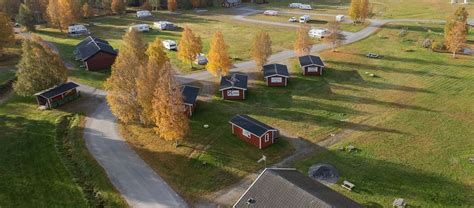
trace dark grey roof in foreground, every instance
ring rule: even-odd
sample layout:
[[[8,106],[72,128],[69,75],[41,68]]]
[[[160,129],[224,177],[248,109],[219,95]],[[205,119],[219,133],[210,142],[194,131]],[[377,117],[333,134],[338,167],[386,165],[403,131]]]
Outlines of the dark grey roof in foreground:
[[[191,86],[184,86],[182,90],[183,99],[184,103],[190,105],[194,105],[196,101],[196,99],[199,93],[200,88]]]
[[[242,89],[247,90],[247,84],[248,76],[243,74],[231,74],[233,75],[223,76],[221,79],[220,86],[220,90],[226,89],[229,88],[238,88]]]
[[[37,96],[41,96],[47,98],[51,98],[63,93],[69,90],[71,90],[80,86],[75,83],[71,82],[66,82],[66,83],[44,90],[35,94]]]
[[[277,75],[285,77],[289,77],[289,74],[288,69],[286,65],[278,64],[267,64],[269,65],[264,65],[263,68],[264,77],[266,78],[268,77]]]
[[[284,208],[294,208],[298,207],[311,208],[358,208],[365,207],[350,199],[301,173],[294,169],[286,168],[267,168],[255,181],[234,206],[238,208],[243,207],[261,207]]]
[[[239,115],[241,114],[234,116],[229,122],[238,126],[250,132],[259,137],[263,136],[267,131],[276,131],[276,129],[246,115]]]
[[[82,40],[77,46],[76,44],[75,53],[78,59],[84,61],[88,59],[96,54],[101,51],[107,53],[114,55],[117,55],[117,50],[116,52],[113,48],[107,41],[90,36]]]
[[[323,62],[319,56],[309,55],[305,55],[307,56],[303,56],[299,57],[299,61],[301,66],[316,65],[321,66],[325,66]]]

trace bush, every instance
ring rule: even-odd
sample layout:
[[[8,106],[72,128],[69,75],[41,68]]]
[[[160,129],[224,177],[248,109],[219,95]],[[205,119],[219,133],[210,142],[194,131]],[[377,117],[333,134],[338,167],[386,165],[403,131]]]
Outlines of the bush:
[[[425,48],[431,48],[432,46],[432,40],[430,39],[425,39],[422,44],[422,47]]]
[[[443,42],[436,42],[432,43],[431,49],[434,51],[442,51],[446,50],[446,48]]]
[[[399,34],[399,37],[403,37],[407,35],[408,34],[408,30],[405,28],[404,28],[399,32],[398,36]]]

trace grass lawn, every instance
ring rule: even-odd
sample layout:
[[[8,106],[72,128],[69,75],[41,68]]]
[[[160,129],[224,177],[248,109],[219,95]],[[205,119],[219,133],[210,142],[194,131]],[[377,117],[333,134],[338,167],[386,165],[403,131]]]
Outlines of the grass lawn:
[[[347,103],[348,107],[362,115],[351,117],[348,122],[363,120],[365,124],[356,124],[341,128],[346,132],[343,142],[296,164],[298,169],[305,173],[311,165],[322,162],[334,165],[340,172],[341,180],[349,180],[356,185],[355,192],[348,192],[337,186],[333,188],[370,207],[389,207],[395,198],[404,197],[412,207],[468,207],[474,204],[474,166],[467,160],[474,155],[474,142],[469,135],[474,135],[474,106],[472,101],[474,82],[474,56],[462,56],[456,60],[446,53],[434,53],[420,47],[421,43],[425,38],[442,39],[442,25],[413,25],[404,26],[400,25],[388,25],[376,35],[357,43],[340,48],[340,53],[325,52],[321,54],[331,68],[325,79],[330,83],[327,91],[335,105],[340,101]],[[385,55],[384,59],[367,59],[363,55],[369,51]],[[349,153],[338,149],[350,144],[360,149],[355,153]],[[402,27],[408,28],[408,34],[402,38],[398,35]],[[340,79],[343,73],[351,73],[351,79]],[[368,76],[365,72],[374,73],[375,77]],[[474,37],[472,33],[468,38],[473,41]],[[317,95],[327,100],[324,95]]]
[[[411,18],[434,19],[444,19],[454,13],[457,7],[463,6],[467,8],[469,13],[471,14],[471,19],[474,12],[474,6],[472,3],[468,5],[461,4],[455,5],[451,5],[450,1],[440,0],[402,0],[398,1],[388,0],[377,0],[375,1],[370,1],[373,5],[373,12],[377,18]]]
[[[0,136],[0,207],[87,207],[99,205],[110,207],[125,207],[125,203],[110,183],[102,169],[89,154],[82,139],[82,118],[60,110],[42,111],[37,110],[34,98],[24,98],[15,96],[0,106],[0,129],[3,133]],[[60,122],[64,117],[69,117],[71,122]],[[91,197],[96,191],[99,197]],[[81,186],[87,182],[88,186]]]

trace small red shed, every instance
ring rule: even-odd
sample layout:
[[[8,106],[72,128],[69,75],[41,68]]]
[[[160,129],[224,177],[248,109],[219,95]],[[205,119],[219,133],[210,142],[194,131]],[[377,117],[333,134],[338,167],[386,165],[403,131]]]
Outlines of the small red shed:
[[[279,135],[279,131],[276,129],[246,115],[237,115],[232,118],[229,122],[232,128],[232,133],[237,136],[242,140],[251,144],[252,144],[260,149],[264,149],[275,142]]]
[[[183,102],[184,102],[185,112],[188,116],[188,117],[192,116],[196,107],[196,103],[197,97],[199,93],[200,88],[191,86],[184,86],[182,90]]]
[[[117,52],[107,41],[96,38],[89,36],[77,45],[74,52],[76,59],[83,62],[87,70],[92,71],[96,71],[100,70],[109,69],[113,64],[117,55]]]
[[[319,56],[307,55],[305,56],[303,56],[299,57],[299,63],[303,71],[303,75],[308,76],[322,76],[325,66],[323,62]]]
[[[286,65],[278,64],[269,64],[263,66],[264,79],[265,79],[267,86],[287,86],[289,75],[288,69]]]
[[[247,75],[239,74],[233,74],[231,75],[222,77],[221,79],[219,92],[220,91],[221,91],[222,97],[223,99],[232,100],[244,100],[246,95],[247,87],[248,76]]]

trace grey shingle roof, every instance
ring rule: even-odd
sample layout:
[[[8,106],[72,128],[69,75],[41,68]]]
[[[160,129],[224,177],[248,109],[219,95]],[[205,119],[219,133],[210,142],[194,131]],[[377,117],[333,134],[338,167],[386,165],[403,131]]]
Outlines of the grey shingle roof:
[[[76,46],[75,50],[76,58],[81,60],[84,61],[88,59],[96,54],[101,51],[104,52],[114,55],[117,55],[117,50],[116,52],[113,48],[107,41],[89,36],[83,40],[77,45]]]
[[[41,96],[47,98],[51,98],[61,94],[67,91],[79,87],[77,86],[80,86],[75,83],[71,82],[67,82],[62,84],[42,91],[35,94],[37,96]]]
[[[221,79],[220,86],[220,90],[223,90],[229,88],[238,88],[242,89],[247,90],[247,83],[248,77],[247,75],[239,74],[231,74],[233,75],[223,76]]]
[[[266,78],[272,76],[278,75],[280,76],[289,77],[289,74],[288,69],[286,65],[278,64],[267,64],[269,65],[264,65],[263,68],[264,77]]]
[[[299,57],[299,61],[301,66],[316,65],[321,66],[325,66],[323,62],[319,56],[307,55],[305,56],[303,56]]]
[[[229,122],[238,126],[250,132],[259,137],[263,136],[267,131],[276,131],[276,129],[246,115],[235,115]]]
[[[191,105],[195,104],[197,96],[198,96],[200,88],[191,86],[184,86],[182,90],[183,100],[185,104]]]
[[[340,207],[355,208],[365,207],[352,200],[316,181],[306,176],[294,169],[272,168],[268,168],[260,175],[234,206],[238,208],[243,207],[261,207],[284,208],[297,208],[301,207],[308,208],[336,208]]]

